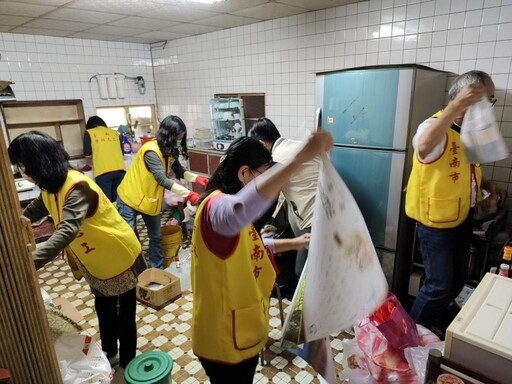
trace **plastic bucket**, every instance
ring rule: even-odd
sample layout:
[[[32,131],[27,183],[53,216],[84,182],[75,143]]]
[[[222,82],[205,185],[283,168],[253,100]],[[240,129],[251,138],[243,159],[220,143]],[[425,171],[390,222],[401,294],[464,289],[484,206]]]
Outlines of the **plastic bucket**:
[[[143,353],[132,360],[125,369],[124,377],[127,384],[171,384],[172,380],[170,375],[173,367],[173,360],[168,354],[161,351],[151,351]]]
[[[168,225],[161,228],[163,261],[164,268],[167,268],[173,261],[178,259],[178,253],[181,246],[183,242],[182,230],[180,226]]]

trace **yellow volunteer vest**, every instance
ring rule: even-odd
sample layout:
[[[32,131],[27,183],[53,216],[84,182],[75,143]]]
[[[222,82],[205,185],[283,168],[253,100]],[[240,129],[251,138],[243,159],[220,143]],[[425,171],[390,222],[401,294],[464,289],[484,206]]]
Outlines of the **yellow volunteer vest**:
[[[126,205],[137,211],[151,216],[155,216],[159,214],[161,210],[164,188],[158,184],[154,176],[144,162],[144,154],[151,151],[158,155],[165,170],[167,176],[169,175],[174,158],[169,157],[166,165],[164,158],[158,146],[157,141],[153,139],[142,146],[137,153],[117,190],[117,194]]]
[[[98,207],[92,216],[86,217],[77,236],[69,245],[80,262],[91,275],[98,279],[107,279],[117,276],[130,268],[141,251],[141,246],[134,232],[126,222],[119,214],[114,206],[95,183],[86,176],[77,171],[70,170],[64,184],[56,195],[42,190],[42,198],[45,206],[52,217],[57,228],[61,220],[64,202],[71,188],[79,183],[87,183],[91,189],[99,195]]]
[[[426,226],[436,228],[453,228],[459,225],[467,218],[471,203],[471,182],[474,174],[477,185],[477,196],[479,195],[478,191],[481,181],[481,170],[479,164],[470,164],[466,162],[464,151],[460,139],[460,134],[452,129],[448,129],[446,146],[440,158],[430,163],[419,162],[416,151],[413,156],[413,165],[407,188],[405,209],[408,216]],[[438,117],[438,113],[432,117]]]
[[[192,255],[191,278],[193,297],[193,317],[192,340],[193,351],[197,356],[214,361],[234,364],[255,356],[264,347],[268,334],[268,305],[276,274],[263,243],[254,226],[250,225],[240,231],[238,242],[232,254],[223,259],[209,250],[203,240],[201,222],[206,202],[215,194],[221,192],[214,192],[201,203],[195,217],[191,251]]]
[[[87,130],[91,139],[92,155],[94,178],[106,173],[125,169],[123,156],[120,145],[119,136],[117,132],[111,129],[104,127],[98,127]]]

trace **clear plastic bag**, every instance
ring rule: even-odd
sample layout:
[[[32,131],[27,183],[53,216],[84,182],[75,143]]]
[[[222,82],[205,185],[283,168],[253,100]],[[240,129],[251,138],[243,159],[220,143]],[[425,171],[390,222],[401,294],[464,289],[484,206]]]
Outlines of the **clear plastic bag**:
[[[422,346],[407,348],[404,351],[405,357],[409,365],[417,376],[418,383],[424,383],[425,374],[429,351],[432,349],[444,350],[444,341],[438,341]]]
[[[109,361],[101,349],[100,345],[90,336],[71,333],[64,333],[55,341],[55,348],[62,377],[64,384],[110,384],[113,378]]]
[[[464,146],[467,161],[470,163],[488,163],[501,160],[507,158],[509,154],[508,149],[504,140],[500,133],[499,128],[496,122],[492,106],[486,98],[482,98],[480,101],[468,107],[465,113],[461,128],[461,140]]]

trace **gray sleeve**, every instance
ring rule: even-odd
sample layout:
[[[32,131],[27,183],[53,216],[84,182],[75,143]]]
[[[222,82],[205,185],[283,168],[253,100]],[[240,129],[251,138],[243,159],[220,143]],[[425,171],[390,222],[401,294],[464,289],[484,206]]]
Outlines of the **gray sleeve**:
[[[166,189],[170,190],[173,184],[171,180],[167,178],[163,165],[160,159],[156,153],[148,151],[144,155],[144,161],[153,175],[158,184]]]
[[[94,212],[98,203],[98,195],[90,189],[88,185],[84,183],[79,183],[68,194],[64,202],[61,221],[57,224],[57,228],[50,238],[39,248],[33,252],[33,258],[37,269],[41,268],[47,263],[52,260],[67,246],[74,240],[86,216]]]
[[[27,217],[32,223],[36,222],[49,215],[49,213],[46,208],[43,202],[41,195],[40,195],[32,201],[23,211],[23,216]]]

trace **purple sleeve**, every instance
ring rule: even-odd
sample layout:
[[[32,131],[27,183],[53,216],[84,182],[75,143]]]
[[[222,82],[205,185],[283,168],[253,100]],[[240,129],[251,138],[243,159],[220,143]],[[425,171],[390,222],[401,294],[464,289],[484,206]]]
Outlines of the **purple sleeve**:
[[[213,231],[224,236],[236,236],[243,228],[252,223],[266,211],[271,205],[272,201],[264,198],[259,195],[257,191],[255,182],[253,180],[235,195],[219,195],[218,198],[212,199],[210,206],[209,217]]]

